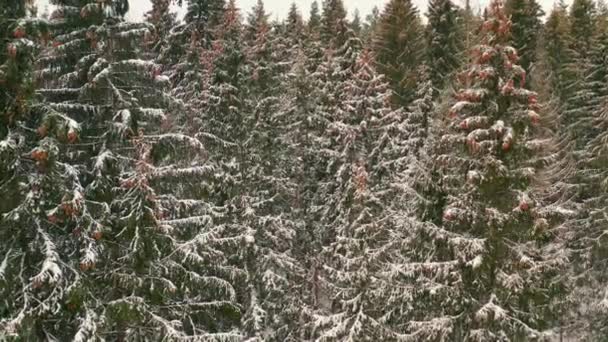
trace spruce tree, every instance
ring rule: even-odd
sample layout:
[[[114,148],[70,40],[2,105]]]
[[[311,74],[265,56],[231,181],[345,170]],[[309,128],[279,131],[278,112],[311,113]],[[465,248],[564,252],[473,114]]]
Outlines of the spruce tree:
[[[177,15],[170,10],[171,0],[152,0],[152,9],[144,15],[146,21],[155,26],[155,28],[153,37],[147,37],[151,41],[146,42],[152,50],[158,53],[163,44],[166,44],[166,40],[169,35],[171,30],[177,25]]]
[[[417,82],[416,75],[416,69],[424,56],[424,42],[422,38],[423,27],[417,10],[410,0],[391,0],[386,6],[380,18],[373,44],[378,71],[386,76],[394,93],[393,102],[395,106],[407,106],[412,100]]]
[[[441,89],[444,83],[458,67],[460,63],[460,57],[462,49],[462,38],[459,28],[459,16],[456,6],[449,0],[434,0],[429,2],[427,31],[427,53],[426,64],[433,66],[430,69],[430,79],[434,86]]]
[[[549,81],[553,90],[558,98],[563,101],[569,97],[572,92],[572,84],[575,77],[572,68],[573,61],[575,60],[575,55],[571,47],[572,36],[570,34],[570,20],[567,14],[567,6],[563,3],[559,3],[554,6],[546,21],[543,34],[546,47],[546,60],[549,76]]]
[[[361,37],[362,41],[367,45],[365,46],[370,46],[373,37],[376,30],[376,28],[380,15],[380,11],[377,6],[374,6],[370,14],[366,15],[365,20],[362,27]]]
[[[320,30],[321,24],[321,18],[319,5],[317,1],[315,0],[312,4],[310,10],[308,24],[308,28],[309,34],[316,31]]]
[[[369,53],[364,52],[358,60],[351,78],[346,81],[340,98],[341,106],[329,126],[329,133],[332,141],[329,168],[332,172],[331,183],[326,184],[328,190],[324,212],[325,219],[335,232],[335,236],[328,239],[323,249],[323,255],[327,261],[321,273],[321,283],[326,294],[334,303],[319,312],[314,323],[318,341],[352,341],[397,340],[402,337],[399,330],[388,325],[384,316],[386,300],[392,297],[392,284],[380,275],[386,261],[390,254],[396,219],[387,208],[393,193],[391,182],[395,175],[391,166],[395,158],[401,157],[392,149],[400,136],[397,126],[403,115],[400,111],[390,110],[390,87],[373,68],[373,60]]]
[[[212,340],[239,340],[240,336],[233,331],[238,308],[236,304],[236,292],[232,285],[238,271],[230,264],[223,248],[234,243],[228,234],[220,234],[222,211],[200,194],[208,192],[207,179],[213,175],[205,162],[207,152],[198,140],[172,131],[173,116],[182,106],[169,95],[169,79],[160,74],[160,66],[151,61],[141,59],[143,39],[153,31],[149,24],[123,22],[122,17],[128,7],[126,2],[87,3],[76,9],[62,2],[52,17],[56,34],[54,46],[42,60],[40,73],[46,87],[40,91],[52,116],[39,125],[39,133],[73,145],[57,145],[66,157],[65,164],[73,166],[71,176],[79,181],[77,188],[59,194],[61,202],[47,211],[47,217],[73,236],[75,260],[68,264],[77,281],[66,291],[64,301],[74,321],[64,332],[67,339],[86,340],[105,338],[120,340],[169,338],[174,339],[201,338]],[[80,128],[59,124],[62,117],[79,124]]]
[[[519,51],[520,59],[519,64],[526,72],[530,73],[532,66],[536,60],[538,36],[541,31],[542,25],[541,18],[544,14],[540,5],[534,0],[510,0],[505,3],[507,15],[510,15],[512,24],[511,34],[513,47]]]
[[[543,123],[536,94],[523,88],[525,72],[517,63],[517,50],[509,46],[510,24],[501,1],[492,1],[483,28],[482,43],[473,50],[475,61],[463,73],[460,86],[446,107],[448,118],[438,128],[435,141],[430,148],[433,154],[422,162],[423,167],[437,173],[438,184],[427,184],[433,181],[432,174],[415,172],[416,180],[438,191],[438,201],[427,203],[431,198],[419,198],[419,204],[439,206],[442,210],[428,210],[418,217],[425,221],[414,226],[410,248],[397,281],[410,291],[412,305],[407,308],[407,333],[422,339],[445,341],[460,340],[521,340],[557,338],[563,306],[561,297],[565,290],[565,281],[560,274],[566,270],[568,255],[560,224],[565,210],[561,202],[547,202],[548,198],[556,198],[553,187],[545,188],[541,185],[543,177],[551,177],[552,168],[545,167],[544,161],[551,148],[551,139],[539,125]]]
[[[328,44],[334,48],[340,48],[345,42],[346,38],[343,36],[347,26],[346,19],[347,13],[342,0],[324,0],[323,5],[323,9],[321,17],[321,38],[324,43]]]
[[[354,31],[357,36],[360,36],[362,29],[362,25],[359,9],[355,10],[353,17],[353,19],[350,24],[350,28]]]
[[[285,34],[290,41],[292,48],[294,44],[295,45],[299,45],[304,36],[305,32],[304,21],[295,2],[291,4],[287,17],[285,21]]]

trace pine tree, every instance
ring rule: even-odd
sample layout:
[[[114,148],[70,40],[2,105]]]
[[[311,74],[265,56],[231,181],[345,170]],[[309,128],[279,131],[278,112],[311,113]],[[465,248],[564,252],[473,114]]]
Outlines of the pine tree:
[[[148,37],[149,41],[147,42],[154,52],[159,52],[163,44],[166,44],[166,40],[170,33],[171,29],[177,25],[177,15],[170,10],[171,0],[154,0],[152,3],[152,9],[144,15],[146,21],[155,26],[154,37]]]
[[[512,29],[512,45],[519,51],[520,59],[519,64],[526,72],[530,73],[532,67],[536,59],[538,36],[541,31],[542,25],[541,18],[544,14],[540,5],[534,0],[510,0],[505,3],[507,15],[511,15]]]
[[[371,13],[366,16],[363,25],[361,34],[361,38],[367,47],[370,45],[375,32],[380,15],[380,11],[376,5],[372,9]]]
[[[579,312],[583,312],[583,336],[592,341],[601,341],[608,332],[606,328],[608,301],[606,290],[607,281],[605,264],[608,257],[608,252],[605,247],[605,241],[604,228],[606,224],[606,210],[607,206],[606,185],[608,184],[606,174],[607,164],[606,137],[606,126],[608,122],[608,95],[603,95],[602,104],[595,113],[594,127],[597,127],[599,133],[587,145],[588,154],[586,157],[582,173],[586,176],[587,184],[585,188],[584,214],[579,235],[578,233],[581,261],[578,271],[583,281],[579,280],[577,293],[580,306]]]
[[[79,281],[71,269],[75,258],[72,250],[76,244],[68,232],[47,217],[47,212],[60,203],[62,194],[77,190],[80,182],[75,177],[75,170],[69,165],[64,164],[57,141],[36,130],[40,123],[50,119],[52,115],[41,108],[40,100],[36,95],[36,78],[33,66],[42,47],[49,42],[48,22],[34,18],[35,12],[30,2],[18,0],[0,2],[0,98],[0,188],[3,198],[0,209],[0,293],[4,297],[0,306],[0,328],[2,338],[9,340],[43,340],[51,336],[68,336],[63,330],[74,330],[74,318],[65,308],[65,293]],[[72,121],[58,119],[57,125],[78,129],[78,125]]]
[[[319,31],[321,27],[321,18],[319,5],[317,1],[315,0],[312,4],[310,10],[308,24],[308,29],[310,35],[312,32]]]
[[[242,143],[241,176],[243,180],[243,188],[237,208],[240,222],[249,241],[242,254],[242,260],[247,277],[247,286],[245,290],[244,315],[242,321],[248,341],[298,341],[298,301],[296,280],[301,270],[292,253],[296,226],[290,212],[291,190],[294,186],[288,177],[286,146],[281,138],[281,123],[277,115],[281,101],[280,95],[281,76],[286,72],[282,54],[276,49],[280,41],[277,36],[277,26],[271,27],[265,19],[267,15],[258,2],[246,27],[253,36],[245,51],[244,78],[243,125],[246,131]]]
[[[188,56],[188,46],[195,40],[200,40],[200,45],[204,48],[209,49],[214,38],[214,32],[222,20],[225,4],[225,0],[186,0],[186,12],[183,20],[177,25],[172,27],[168,35],[161,46],[158,61],[164,65],[165,69],[170,69],[180,63],[184,63],[184,56]],[[180,70],[180,68],[176,68],[172,71],[180,71],[170,75],[171,81],[175,84],[181,81],[181,78],[186,70]]]
[[[375,52],[378,71],[386,76],[394,93],[393,102],[395,106],[407,106],[412,100],[417,82],[416,77],[416,69],[422,59],[424,52],[424,43],[422,39],[422,24],[415,6],[408,0],[391,0],[386,6],[380,18],[376,35],[373,44],[373,48]]]
[[[435,0],[429,2],[428,14],[427,37],[427,64],[433,66],[430,70],[430,77],[433,84],[440,89],[442,88],[445,80],[450,78],[451,74],[457,69],[460,63],[460,57],[462,49],[462,37],[459,30],[459,16],[456,8],[450,0]]]
[[[41,71],[45,88],[41,91],[53,116],[39,126],[38,133],[77,145],[56,147],[64,149],[65,164],[72,166],[71,176],[79,181],[77,188],[58,194],[62,198],[58,205],[47,211],[47,217],[72,234],[76,260],[68,263],[77,281],[66,291],[64,301],[72,317],[63,339],[89,340],[101,337],[120,340],[169,338],[173,339],[202,338],[213,340],[239,340],[240,336],[233,332],[234,315],[238,315],[235,290],[232,285],[238,271],[229,264],[224,248],[234,242],[228,234],[221,234],[221,210],[200,195],[209,191],[205,181],[213,174],[205,162],[207,152],[199,141],[188,136],[171,132],[173,115],[181,105],[168,94],[169,79],[160,74],[160,65],[141,59],[141,41],[153,30],[149,24],[127,23],[122,18],[128,7],[126,2],[87,3],[77,10],[63,2],[53,15],[56,32],[54,47],[42,60]],[[78,123],[80,127],[57,125],[62,117]]]
[[[448,120],[438,126],[437,138],[429,150],[433,152],[422,165],[437,165],[426,169],[437,173],[440,184],[431,186],[441,192],[433,205],[442,207],[440,217],[432,217],[440,210],[428,211],[421,217],[425,222],[415,225],[407,258],[401,268],[400,287],[411,288],[412,304],[406,311],[406,331],[417,338],[442,341],[463,340],[520,340],[557,338],[562,306],[560,296],[565,289],[565,281],[559,276],[566,268],[568,258],[564,238],[557,233],[565,228],[559,225],[565,210],[561,202],[547,202],[555,189],[541,187],[541,178],[550,176],[553,171],[542,164],[551,147],[551,139],[537,125],[542,123],[536,94],[523,88],[525,72],[517,63],[517,50],[508,45],[510,24],[500,1],[492,1],[483,29],[482,43],[472,51],[476,61],[462,74],[460,87],[448,103]],[[429,171],[426,176],[418,171],[416,182],[430,182],[433,178]]]
[[[564,100],[564,109],[562,113],[562,123],[572,135],[575,145],[575,149],[579,149],[583,148],[588,140],[588,134],[587,130],[590,123],[588,119],[590,112],[587,106],[589,99],[593,96],[586,79],[591,68],[590,52],[595,44],[595,6],[592,1],[582,0],[574,1],[570,9],[570,34],[572,39],[570,48],[573,53],[573,58],[570,65],[567,66],[574,77],[573,81],[569,85],[569,95]]]
[[[569,97],[572,92],[571,86],[575,77],[571,67],[575,57],[571,45],[572,38],[570,34],[570,20],[567,14],[567,8],[565,4],[561,3],[554,6],[547,19],[544,29],[544,41],[546,45],[546,52],[547,64],[551,86],[556,95],[562,102]]]
[[[360,14],[359,9],[355,10],[353,17],[353,19],[350,24],[350,28],[354,31],[357,36],[360,36],[362,30],[362,26]]]
[[[398,111],[392,111],[390,107],[390,90],[387,83],[375,72],[370,54],[364,52],[355,67],[353,77],[345,82],[341,100],[341,107],[328,128],[332,140],[330,169],[332,173],[331,182],[325,185],[329,189],[324,210],[325,221],[330,223],[336,235],[328,240],[322,255],[328,260],[322,271],[321,280],[328,297],[333,300],[333,305],[319,312],[314,325],[320,341],[347,341],[398,340],[401,336],[399,332],[386,324],[384,317],[384,303],[392,296],[391,284],[378,273],[383,269],[383,264],[390,253],[395,222],[386,207],[391,198],[392,158],[399,156],[392,149],[395,143],[394,139],[399,137],[398,123],[403,115]]]
[[[347,13],[342,0],[324,0],[323,5],[323,9],[321,17],[321,28],[320,32],[322,41],[326,44],[328,44],[334,48],[339,48],[345,43],[346,39],[344,36],[345,31],[348,26],[346,22],[346,17]]]
[[[285,21],[285,34],[290,41],[292,45],[299,45],[304,37],[304,30],[305,28],[303,19],[295,2],[291,4],[287,17]]]

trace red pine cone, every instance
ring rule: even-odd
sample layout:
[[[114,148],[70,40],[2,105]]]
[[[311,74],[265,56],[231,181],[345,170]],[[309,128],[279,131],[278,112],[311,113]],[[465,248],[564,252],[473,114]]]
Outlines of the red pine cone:
[[[479,60],[479,64],[486,63],[492,58],[492,54],[488,51],[484,51],[481,56]]]
[[[48,152],[43,150],[42,150],[37,149],[32,152],[31,156],[34,160],[39,161],[46,161],[48,158]]]
[[[13,33],[13,36],[18,39],[25,37],[26,33],[25,29],[21,26],[18,26]]]
[[[506,95],[511,94],[514,89],[514,82],[511,78],[503,87],[501,91],[503,95]]]
[[[507,141],[503,142],[502,146],[502,150],[506,152],[507,151],[509,151],[511,147],[511,143]]]
[[[534,111],[529,111],[528,114],[530,118],[531,122],[533,125],[537,125],[540,123],[540,119],[541,119],[539,114]]]
[[[522,200],[523,201],[520,201],[519,205],[519,209],[522,211],[528,211],[530,206],[529,205],[526,201]]]
[[[459,125],[461,129],[465,130],[469,128],[468,121],[469,120],[464,120],[459,124],[461,125]]]
[[[93,239],[98,241],[99,240],[103,237],[103,233],[102,232],[97,230],[98,231],[94,231],[91,235],[91,236]]]
[[[456,219],[456,217],[454,213],[450,210],[448,210],[444,212],[443,219],[446,221],[452,221]]]
[[[48,131],[48,127],[44,124],[38,128],[37,131],[38,135],[41,137],[45,137],[47,135]]]
[[[67,135],[67,139],[69,143],[74,143],[78,141],[78,136],[76,132],[72,130],[70,130]]]
[[[17,47],[13,44],[9,44],[7,47],[7,51],[9,56],[13,59],[15,59],[17,55]]]

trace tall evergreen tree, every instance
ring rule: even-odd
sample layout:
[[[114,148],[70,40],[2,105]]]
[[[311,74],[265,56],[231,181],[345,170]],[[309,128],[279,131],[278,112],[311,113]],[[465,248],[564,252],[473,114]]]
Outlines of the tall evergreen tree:
[[[434,0],[429,2],[428,10],[427,39],[427,63],[433,67],[430,70],[430,78],[434,86],[441,89],[444,83],[458,67],[460,63],[460,56],[463,48],[462,44],[463,40],[459,28],[459,16],[456,8],[450,0]]]
[[[329,44],[334,48],[339,48],[345,43],[346,39],[344,36],[345,31],[348,26],[346,22],[346,17],[347,13],[342,0],[324,0],[323,5],[323,9],[321,17],[321,38],[324,43]]]
[[[542,25],[541,18],[544,14],[540,5],[534,0],[510,0],[505,3],[507,15],[511,15],[512,27],[512,45],[519,51],[520,59],[519,64],[526,72],[530,73],[531,67],[534,63],[536,59],[538,36],[541,31]]]
[[[350,24],[350,28],[359,36],[360,36],[362,29],[362,24],[359,10],[357,9],[356,9],[353,16],[353,19]]]
[[[395,222],[386,205],[392,196],[391,181],[394,174],[391,167],[392,159],[400,156],[391,149],[396,145],[394,139],[400,137],[397,125],[402,117],[401,112],[390,110],[390,89],[381,76],[375,72],[370,54],[364,52],[355,66],[353,77],[345,82],[341,97],[342,109],[337,112],[329,128],[332,140],[330,169],[333,175],[325,211],[326,220],[330,222],[336,234],[324,248],[324,255],[328,261],[322,273],[322,280],[328,295],[333,301],[332,307],[320,312],[315,323],[319,341],[397,340],[402,337],[399,330],[389,326],[384,316],[384,303],[392,296],[391,284],[381,277],[380,272],[390,253]]]
[[[177,24],[177,15],[170,10],[171,0],[152,0],[152,9],[144,15],[146,21],[155,26],[154,37],[146,37],[150,41],[145,42],[156,52],[162,47],[162,44],[166,44],[166,40],[170,32]]]
[[[370,45],[375,32],[380,15],[380,11],[378,7],[374,6],[370,14],[366,15],[365,20],[362,27],[361,38],[365,43],[367,47]]]
[[[572,38],[570,34],[570,20],[567,14],[567,7],[563,2],[554,6],[547,19],[544,29],[544,41],[546,45],[546,51],[547,65],[551,87],[559,99],[563,101],[571,95],[572,91],[572,84],[575,77],[571,67],[575,57],[574,52],[571,48],[571,44]]]
[[[237,340],[241,337],[233,331],[234,315],[238,313],[235,290],[232,285],[236,273],[220,249],[231,242],[229,235],[219,235],[222,226],[216,223],[221,215],[215,206],[198,196],[207,191],[205,182],[211,171],[204,163],[207,153],[200,142],[188,136],[171,132],[173,115],[181,106],[168,93],[169,80],[160,74],[160,65],[142,59],[141,40],[153,30],[149,24],[127,23],[122,18],[128,8],[127,2],[87,3],[76,9],[68,3],[61,3],[54,13],[52,23],[56,33],[54,47],[40,62],[45,89],[40,91],[52,116],[39,124],[38,133],[60,141],[50,151],[62,151],[63,164],[71,167],[70,175],[76,182],[74,188],[58,194],[62,201],[46,211],[47,219],[71,234],[75,260],[67,264],[76,281],[63,295],[72,320],[63,331],[60,339],[91,340],[106,338],[121,340],[169,338],[173,339],[204,338],[211,340]],[[192,182],[201,186],[195,191]]]
[[[321,18],[319,5],[317,1],[315,0],[312,4],[310,10],[308,23],[308,27],[309,33],[312,32],[320,30],[321,24]]]
[[[380,18],[373,44],[373,48],[375,52],[378,71],[386,76],[394,93],[393,102],[395,106],[406,106],[412,101],[417,81],[416,69],[420,63],[424,54],[423,27],[417,10],[410,0],[391,0],[386,6]]]
[[[565,289],[565,279],[560,277],[568,262],[564,236],[558,234],[561,215],[566,212],[559,202],[547,202],[553,191],[542,187],[540,180],[552,171],[544,166],[545,150],[551,148],[551,138],[536,126],[541,123],[536,94],[522,87],[525,71],[515,63],[518,58],[516,49],[508,45],[510,24],[500,1],[492,1],[483,28],[482,43],[474,50],[475,62],[467,69],[460,88],[449,101],[448,120],[442,125],[430,150],[434,152],[425,163],[436,164],[442,200],[429,203],[442,209],[428,211],[421,218],[428,222],[415,227],[407,259],[402,266],[401,287],[411,289],[412,302],[405,326],[407,332],[421,339],[444,341],[461,340],[520,340],[557,338],[562,310],[561,295]],[[429,182],[431,178],[418,174],[419,182]]]

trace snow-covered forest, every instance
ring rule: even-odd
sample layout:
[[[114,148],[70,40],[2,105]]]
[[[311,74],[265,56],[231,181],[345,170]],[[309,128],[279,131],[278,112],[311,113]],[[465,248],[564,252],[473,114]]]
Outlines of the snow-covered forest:
[[[0,0],[0,341],[200,341],[210,342],[553,341],[608,341],[608,6],[600,0],[574,0],[569,6],[560,1],[546,14],[535,0],[494,0],[480,11],[445,0],[430,0],[424,14],[408,0],[393,0],[371,13],[348,17],[342,0],[325,0],[305,9],[293,4],[287,17],[272,21],[261,0],[251,9],[238,9],[234,0],[152,0],[153,7],[142,22],[127,22],[128,0],[52,0],[52,12],[41,14],[29,0]],[[183,19],[173,12],[176,4],[186,11]]]

